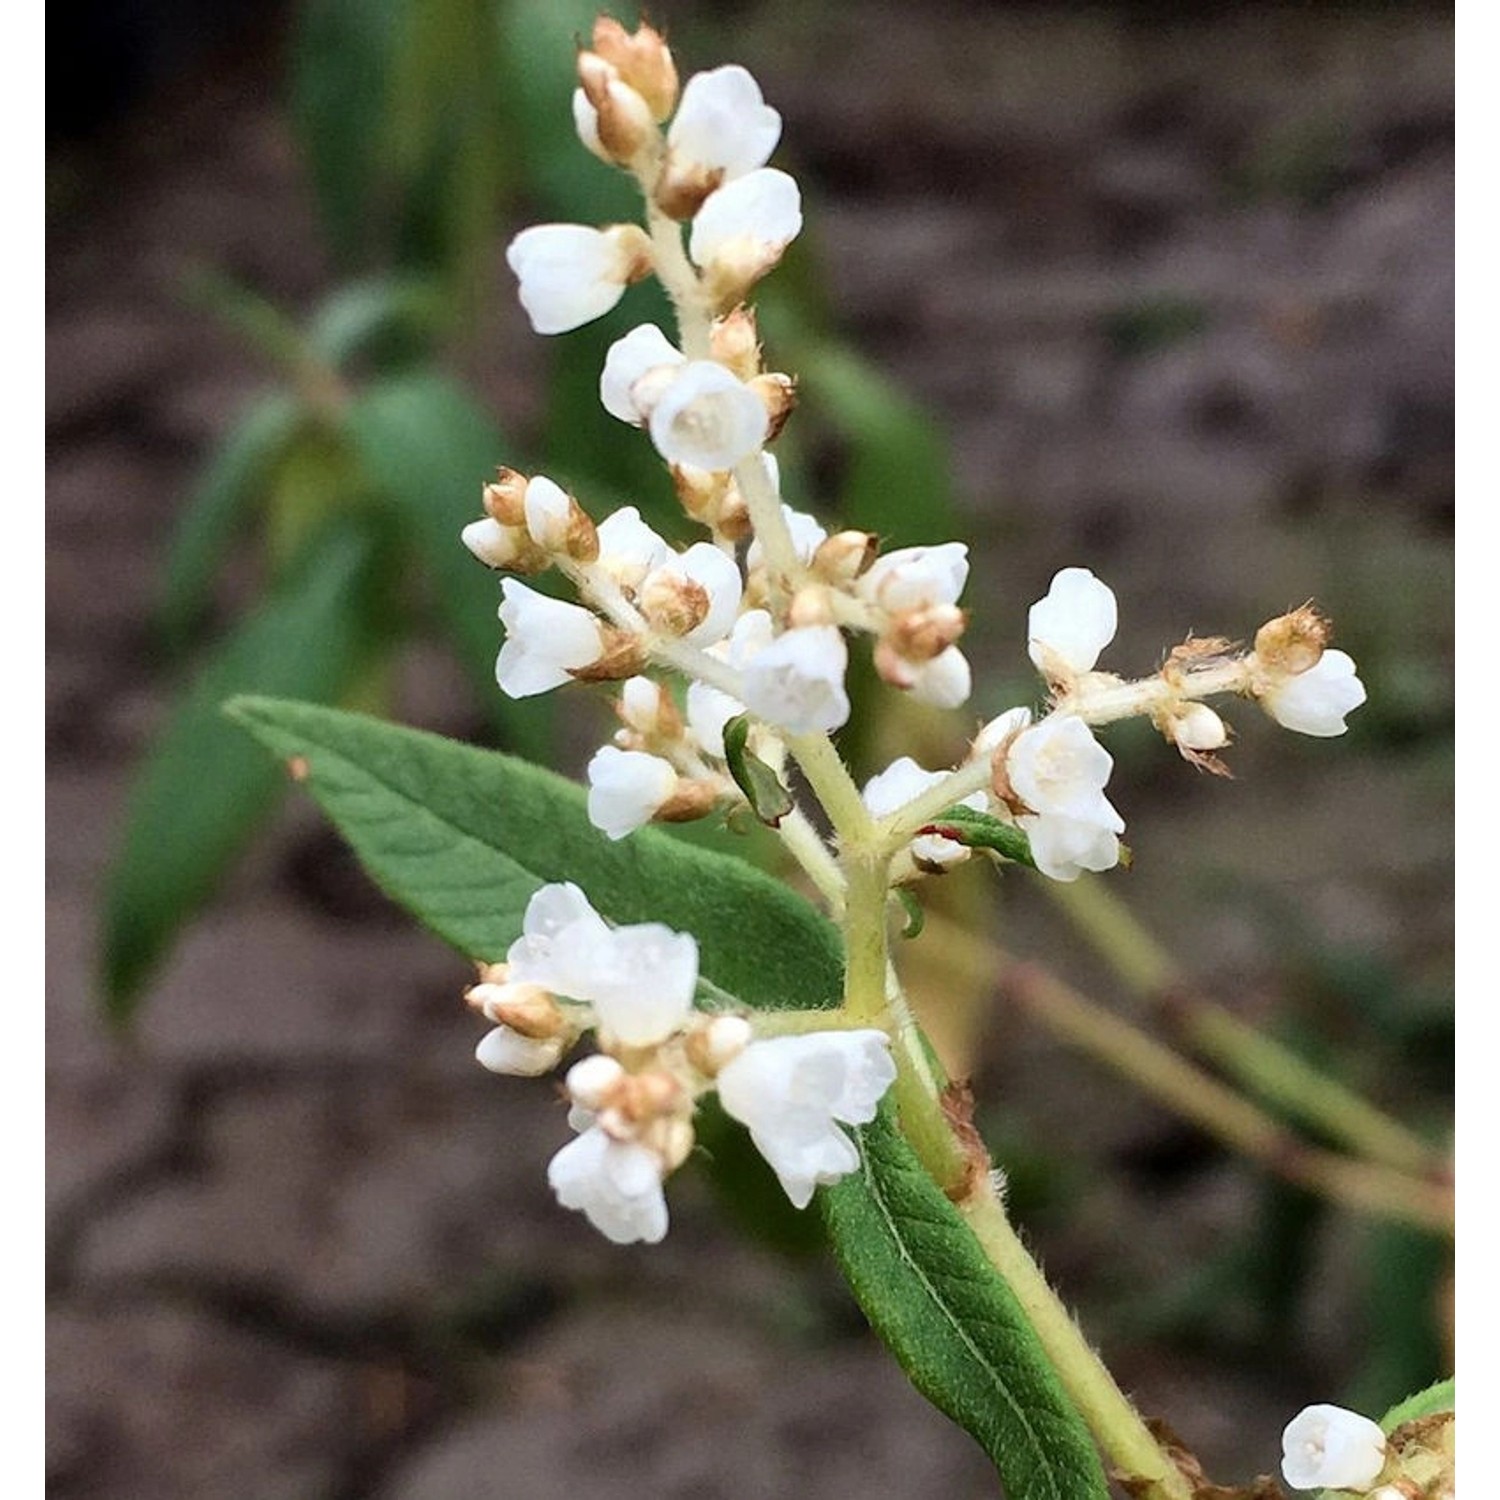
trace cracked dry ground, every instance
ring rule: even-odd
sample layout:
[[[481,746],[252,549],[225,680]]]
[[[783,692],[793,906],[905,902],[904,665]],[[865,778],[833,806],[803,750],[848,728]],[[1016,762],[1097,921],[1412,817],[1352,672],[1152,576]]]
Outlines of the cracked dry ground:
[[[541,1170],[565,1129],[545,1085],[494,1081],[472,1065],[473,1026],[456,999],[467,970],[374,897],[305,806],[281,817],[173,957],[131,1042],[113,1044],[93,1021],[94,903],[128,781],[172,690],[146,622],[165,536],[193,469],[262,372],[182,305],[175,281],[188,261],[218,263],[302,307],[327,283],[302,186],[262,68],[246,67],[148,102],[117,141],[77,155],[49,255],[49,1476],[57,1500],[517,1497],[982,1496],[994,1490],[983,1456],[904,1384],[819,1262],[789,1266],[738,1241],[692,1173],[672,1182],[673,1233],[658,1250],[615,1250],[549,1202]],[[1273,965],[1276,935],[1224,893],[1223,872],[1309,911],[1320,930],[1407,975],[1442,974],[1449,942],[1447,716],[1451,381],[1451,37],[1426,13],[1319,16],[1274,12],[1171,30],[1082,15],[862,8],[829,14],[750,6],[718,50],[751,63],[786,116],[847,327],[947,419],[986,596],[975,600],[977,652],[1014,677],[1017,621],[1056,565],[1094,559],[1122,596],[1121,661],[1143,664],[1186,627],[1237,629],[1315,592],[1379,670],[1389,731],[1329,755],[1246,728],[1234,787],[1209,784],[1123,749],[1138,906],[1164,912],[1184,955],[1247,1001]],[[1268,1462],[1284,1417],[1352,1369],[1342,1227],[1330,1231],[1320,1306],[1284,1367],[1257,1368],[1116,1333],[1109,1307],[1122,1284],[1156,1287],[1237,1235],[1254,1205],[1243,1174],[1210,1151],[1169,1187],[1117,1168],[1181,1141],[1171,1123],[1041,1038],[999,1022],[979,1078],[1010,1139],[1066,1141],[1065,1164],[1111,1170],[1031,1225],[1045,1257],[1147,1409],[1165,1411],[1227,1478]],[[534,349],[505,305],[468,350],[469,372],[514,429],[528,420]],[[407,663],[404,718],[463,732],[473,725],[462,687],[435,651]],[[1325,153],[1316,192],[1240,191],[1296,148],[1298,122]],[[1196,307],[1195,337],[1133,352],[1122,307]],[[1005,910],[1034,952],[1060,936],[1044,909],[1008,891]],[[224,619],[250,586],[248,567],[225,587]]]

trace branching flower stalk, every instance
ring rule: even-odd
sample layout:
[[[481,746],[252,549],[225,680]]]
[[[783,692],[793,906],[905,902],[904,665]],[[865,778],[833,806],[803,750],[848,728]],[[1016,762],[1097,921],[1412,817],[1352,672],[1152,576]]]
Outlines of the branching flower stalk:
[[[536,893],[505,964],[486,965],[467,998],[491,1025],[478,1059],[496,1072],[547,1073],[588,1033],[597,1048],[566,1073],[574,1135],[548,1171],[558,1197],[618,1243],[660,1240],[669,1220],[662,1183],[692,1149],[696,1103],[712,1090],[769,1161],[795,1207],[862,1167],[848,1128],[871,1124],[889,1092],[901,1131],[1012,1290],[1098,1443],[1138,1496],[1187,1500],[1192,1485],[1120,1391],[1010,1226],[973,1128],[959,1118],[906,1005],[890,951],[892,893],[964,863],[976,841],[1063,883],[1119,863],[1124,821],[1104,793],[1114,763],[1093,729],[1142,716],[1193,766],[1218,773],[1231,731],[1207,699],[1238,695],[1298,733],[1334,736],[1365,696],[1351,659],[1330,646],[1330,624],[1310,604],[1263,624],[1248,652],[1221,638],[1181,642],[1154,675],[1133,681],[1096,668],[1117,627],[1115,594],[1087,568],[1065,567],[1029,611],[1026,648],[1048,691],[1040,713],[1023,704],[988,719],[960,766],[931,771],[905,756],[860,788],[831,738],[851,712],[845,682],[851,639],[869,638],[877,675],[891,688],[942,710],[968,702],[972,676],[962,648],[968,548],[950,541],[882,553],[877,536],[827,527],[784,500],[773,445],[797,404],[795,379],[765,364],[750,296],[803,227],[794,179],[768,164],[782,125],[748,71],[732,65],[680,80],[660,34],[601,18],[580,58],[572,112],[583,145],[636,181],[645,207],[639,225],[538,225],[515,236],[506,255],[535,331],[562,334],[610,311],[632,283],[653,274],[671,299],[676,329],[640,325],[610,346],[600,378],[600,401],[613,416],[648,433],[701,540],[677,550],[627,506],[598,521],[553,479],[501,469],[462,540],[484,564],[522,577],[555,567],[577,592],[577,604],[535,592],[513,575],[502,583],[499,688],[521,698],[579,681],[617,684],[618,732],[590,760],[588,814],[602,835],[619,841],[646,824],[736,813],[772,824],[843,934],[844,988],[838,1009],[737,1014],[699,980],[694,937],[651,923],[611,928],[576,885],[550,884]],[[800,806],[783,773],[792,761],[817,808]],[[960,806],[984,837],[933,822]]]

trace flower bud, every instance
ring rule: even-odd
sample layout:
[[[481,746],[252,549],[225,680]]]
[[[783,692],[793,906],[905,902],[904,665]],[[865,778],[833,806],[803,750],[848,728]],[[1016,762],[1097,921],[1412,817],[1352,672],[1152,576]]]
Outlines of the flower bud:
[[[1316,666],[1331,638],[1331,623],[1309,603],[1269,622],[1258,630],[1253,644],[1257,663],[1269,674],[1277,676],[1296,676]]]
[[[734,1015],[721,1015],[713,1018],[690,1033],[686,1039],[685,1048],[689,1061],[700,1073],[712,1078],[747,1046],[753,1038],[753,1028],[745,1018]]]
[[[921,663],[931,660],[956,643],[963,633],[967,622],[966,612],[951,604],[938,604],[904,612],[891,621],[883,642],[908,662]]]
[[[688,634],[708,617],[711,597],[703,584],[667,569],[657,569],[643,584],[637,603],[641,612],[654,629],[664,635],[681,636]]]
[[[667,1116],[653,1121],[638,1137],[641,1143],[657,1154],[667,1172],[675,1171],[688,1157],[695,1143],[695,1135],[690,1121],[680,1116]]]
[[[491,568],[520,572],[538,571],[547,565],[547,558],[534,546],[524,529],[506,527],[488,516],[464,526],[460,535],[464,544],[474,556]]]
[[[579,54],[578,69],[580,84],[587,103],[594,110],[593,133],[607,157],[621,165],[631,165],[659,136],[651,109],[646,100],[622,78],[616,68],[596,53],[586,51]]]
[[[713,322],[710,334],[710,350],[712,357],[743,380],[750,380],[760,373],[761,350],[756,319],[753,309],[741,304]]]
[[[690,465],[679,464],[671,466],[671,476],[678,499],[687,515],[705,525],[715,524],[731,481],[727,472],[706,470]]]
[[[624,684],[615,710],[627,728],[646,740],[668,741],[680,738],[684,728],[682,716],[670,691],[665,685],[644,676],[631,677]]]
[[[605,1054],[597,1053],[579,1061],[570,1068],[565,1079],[565,1087],[572,1101],[586,1109],[597,1111],[604,1107],[618,1084],[626,1077],[625,1070],[617,1060]]]
[[[595,20],[591,40],[593,52],[613,67],[621,79],[645,100],[655,121],[663,122],[671,115],[678,97],[678,77],[672,55],[660,32],[643,22],[632,35],[613,17],[601,16]]]
[[[850,585],[872,566],[878,553],[879,541],[875,534],[856,530],[847,530],[826,538],[818,547],[813,556],[811,569],[820,578],[837,587]]]
[[[553,995],[539,984],[523,983],[479,983],[465,992],[465,1000],[493,1023],[506,1026],[521,1035],[533,1039],[548,1039],[560,1035],[566,1028],[565,1018]]]
[[[484,485],[482,493],[483,507],[487,515],[501,525],[509,527],[523,527],[526,523],[524,504],[528,483],[528,478],[513,469],[502,466],[497,469],[496,479]]]
[[[657,821],[676,823],[694,821],[710,814],[717,805],[720,795],[719,786],[708,780],[679,778],[671,795],[657,810],[655,816]]]
[[[1160,726],[1169,741],[1185,752],[1211,752],[1223,748],[1229,741],[1229,731],[1221,717],[1209,706],[1200,702],[1190,702],[1177,705],[1165,715]]]
[[[783,373],[767,373],[755,377],[747,383],[749,389],[759,397],[766,410],[768,425],[764,441],[769,444],[779,435],[796,405],[796,386],[793,378]]]

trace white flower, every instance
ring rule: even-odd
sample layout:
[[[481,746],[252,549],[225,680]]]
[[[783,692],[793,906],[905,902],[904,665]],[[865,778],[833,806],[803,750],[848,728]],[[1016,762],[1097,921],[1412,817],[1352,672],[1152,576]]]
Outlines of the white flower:
[[[1350,656],[1340,650],[1325,650],[1316,664],[1308,670],[1272,683],[1262,693],[1260,701],[1268,713],[1285,728],[1315,737],[1333,737],[1346,731],[1345,716],[1366,701],[1366,690],[1357,676],[1355,663]]]
[[[743,672],[757,656],[770,645],[774,638],[774,623],[769,612],[763,609],[752,609],[746,611],[737,621],[725,646],[720,649],[734,668]]]
[[[726,754],[723,739],[724,729],[730,720],[746,712],[745,705],[727,693],[700,682],[694,682],[689,686],[686,696],[686,714],[688,724],[701,750],[714,759],[723,759]]]
[[[546,552],[561,552],[566,544],[571,508],[569,497],[563,489],[544,475],[537,474],[528,482],[523,503],[527,531],[533,541]]]
[[[504,568],[512,566],[523,554],[515,531],[487,516],[466,525],[461,532],[461,540],[474,556],[491,568]]]
[[[588,667],[604,653],[604,643],[598,620],[587,609],[540,594],[512,578],[504,581],[499,616],[508,634],[497,659],[496,676],[501,690],[514,699],[536,695],[571,681],[573,672]]]
[[[1049,878],[1062,882],[1072,882],[1085,870],[1098,872],[1113,868],[1119,862],[1120,846],[1117,831],[1098,821],[1053,815],[1043,816],[1023,815],[1016,820],[1026,834],[1032,856],[1038,870]]]
[[[826,530],[812,515],[798,511],[783,502],[781,509],[782,515],[791,538],[794,551],[804,565],[810,564],[819,547],[827,536]],[[746,555],[747,570],[753,570],[761,565],[764,559],[764,549],[758,538],[751,542]],[[762,458],[768,466],[775,464],[774,455],[764,454]]]
[[[785,632],[756,653],[743,670],[743,698],[748,709],[761,718],[794,734],[833,730],[847,722],[850,707],[844,683],[848,659],[847,645],[837,627],[829,625],[797,628]]]
[[[717,260],[752,268],[760,266],[769,269],[802,228],[801,195],[793,177],[774,168],[761,168],[740,177],[710,194],[694,218],[689,238],[689,256],[702,268]]]
[[[605,410],[620,420],[633,425],[644,425],[662,391],[686,361],[685,357],[667,338],[657,325],[644,323],[614,342],[607,353],[600,381],[600,397]]]
[[[535,331],[541,335],[563,333],[579,327],[607,313],[618,303],[638,263],[639,251],[628,236],[579,225],[551,224],[530,227],[514,237],[506,252],[507,263],[519,281],[519,297]]]
[[[674,932],[663,924],[647,923],[613,929],[601,961],[594,965],[584,997],[593,1005],[601,1033],[614,1042],[639,1047],[658,1045],[680,1029],[691,1015],[698,974],[698,947],[692,934]]]
[[[956,542],[899,549],[878,559],[858,581],[856,587],[861,597],[892,614],[956,603],[966,583],[969,569],[966,544]]]
[[[972,688],[972,674],[967,658],[957,646],[949,646],[932,659],[914,666],[908,692],[915,700],[940,708],[957,708],[967,701]]]
[[[1284,1428],[1282,1473],[1287,1483],[1295,1489],[1331,1488],[1365,1490],[1384,1468],[1386,1437],[1378,1425],[1366,1417],[1334,1405],[1323,1404],[1306,1407]]]
[[[971,751],[971,756],[992,756],[999,747],[1030,725],[1032,716],[1028,707],[1020,706],[1008,710],[985,725],[975,739]]]
[[[760,396],[723,366],[711,361],[695,361],[685,364],[653,406],[649,421],[651,439],[665,461],[715,471],[729,470],[760,448],[769,432],[769,417]]]
[[[622,588],[634,591],[651,571],[669,560],[673,554],[668,544],[643,521],[636,507],[626,506],[614,512],[597,526],[600,553],[597,562]]]
[[[636,1142],[615,1140],[596,1124],[586,1129],[551,1159],[547,1179],[562,1206],[582,1211],[599,1231],[616,1244],[661,1242],[668,1228],[668,1213],[662,1186],[664,1171],[662,1160],[650,1149]]]
[[[1039,670],[1053,679],[1092,671],[1102,649],[1113,639],[1117,626],[1117,605],[1113,592],[1086,568],[1061,569],[1054,577],[1047,595],[1032,605],[1028,617],[1029,654]]]
[[[773,1168],[793,1205],[805,1208],[818,1184],[832,1183],[858,1167],[859,1157],[854,1143],[838,1126],[865,1124],[874,1118],[879,1100],[897,1076],[885,1033],[874,1030],[848,1030],[772,1038],[751,1043],[720,1071],[717,1082],[724,1111],[749,1128],[754,1144]]]
[[[643,600],[657,587],[671,587],[673,580],[699,586],[707,594],[708,610],[704,618],[683,634],[682,639],[690,644],[702,647],[713,645],[728,635],[738,616],[743,584],[738,565],[733,558],[711,543],[699,541],[680,554],[669,553],[668,560],[653,570],[639,588]]]
[[[511,982],[538,984],[550,992],[586,1000],[595,972],[610,961],[612,930],[573,882],[547,884],[532,895],[524,915],[522,936],[512,944],[507,954]]]
[[[926,770],[910,757],[901,757],[866,783],[860,795],[869,811],[878,819],[891,816],[932,786],[946,779],[948,773]],[[969,857],[970,850],[954,840],[934,835],[925,835],[913,840],[911,847],[913,857],[923,864],[945,866],[961,862]],[[981,791],[962,799],[961,804],[983,812],[986,804],[985,792]]]
[[[1111,756],[1095,738],[1086,722],[1072,715],[1053,715],[1034,727],[1022,731],[1010,744],[1006,765],[1010,785],[1032,812],[1082,820],[1104,826],[1118,833],[1125,825],[1103,795],[1113,764]]]
[[[670,763],[657,756],[637,751],[624,751],[607,746],[598,750],[589,763],[587,773],[590,786],[587,807],[589,821],[613,840],[618,840],[650,822],[660,807],[670,799],[677,786],[677,773]]]
[[[482,1066],[493,1072],[515,1076],[540,1076],[556,1066],[566,1049],[565,1036],[540,1039],[527,1037],[507,1026],[499,1025],[483,1036],[476,1049],[476,1058]]]
[[[681,100],[667,136],[674,160],[721,172],[725,182],[765,165],[780,138],[781,118],[776,110],[766,105],[756,79],[745,69],[735,64],[693,75],[683,88]]]

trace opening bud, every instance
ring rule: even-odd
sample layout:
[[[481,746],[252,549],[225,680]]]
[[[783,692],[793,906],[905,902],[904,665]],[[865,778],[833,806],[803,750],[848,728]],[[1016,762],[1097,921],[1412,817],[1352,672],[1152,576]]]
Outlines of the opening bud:
[[[501,525],[509,527],[524,527],[526,523],[525,498],[529,480],[514,469],[502,466],[497,468],[496,479],[483,485],[482,498],[483,508],[488,516]]]
[[[1186,760],[1201,770],[1227,777],[1232,775],[1224,762],[1214,753],[1229,743],[1230,731],[1220,716],[1206,704],[1199,702],[1184,702],[1172,706],[1154,718],[1157,727]]]
[[[896,653],[913,664],[932,660],[960,639],[966,626],[966,612],[954,605],[938,604],[903,612],[893,619],[882,641]]]
[[[654,629],[662,634],[676,636],[686,635],[707,618],[711,602],[707,588],[699,582],[667,569],[657,569],[645,580],[637,602],[641,612]]]
[[[725,1015],[715,1017],[691,1032],[686,1040],[685,1048],[689,1062],[701,1073],[711,1078],[743,1051],[753,1038],[753,1029],[748,1021],[740,1016]]]
[[[660,137],[650,106],[640,93],[622,78],[618,70],[596,52],[584,51],[578,56],[578,74],[587,105],[595,112],[591,130],[605,155],[620,165],[631,165]]]
[[[522,573],[538,571],[547,566],[547,558],[533,543],[524,529],[508,527],[487,516],[464,527],[461,533],[461,540],[471,553],[488,567]]]
[[[710,348],[712,356],[716,361],[727,366],[742,380],[751,381],[760,371],[761,349],[755,315],[752,309],[742,304],[713,322],[710,335]]]
[[[683,735],[684,725],[681,713],[671,693],[664,685],[644,676],[637,676],[625,681],[616,708],[617,714],[628,730],[648,742],[675,741]]]
[[[1310,603],[1264,624],[1255,635],[1254,650],[1257,661],[1268,674],[1279,676],[1297,676],[1316,667],[1331,639],[1331,623]]]
[[[572,1101],[585,1109],[598,1111],[607,1105],[615,1089],[627,1075],[619,1062],[606,1054],[598,1053],[581,1060],[570,1068],[565,1079],[565,1087]]]
[[[727,472],[705,470],[692,465],[676,464],[671,467],[671,475],[677,496],[685,512],[693,519],[707,526],[715,525],[730,485],[730,477]]]
[[[765,407],[769,425],[764,441],[769,444],[777,438],[796,405],[796,387],[794,378],[782,373],[768,373],[759,375],[747,382],[748,386],[760,399]]]
[[[671,114],[678,97],[678,77],[673,57],[660,32],[643,22],[632,35],[613,17],[601,16],[595,20],[591,39],[593,52],[614,68],[621,79],[644,99],[655,122],[665,121]]]
[[[537,1040],[548,1040],[562,1035],[567,1029],[566,1019],[554,997],[542,986],[532,983],[479,983],[465,992],[465,1001],[495,1025],[503,1025],[522,1036]]]
[[[819,544],[812,558],[811,569],[817,576],[837,587],[851,584],[872,566],[878,553],[879,543],[878,537],[872,533],[850,530],[834,534]]]

